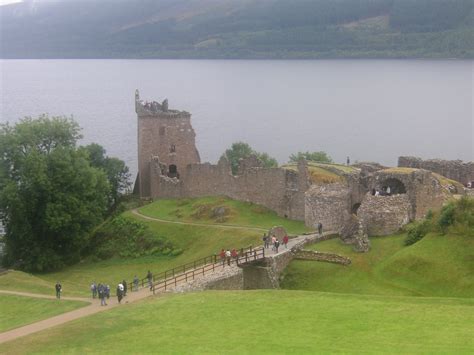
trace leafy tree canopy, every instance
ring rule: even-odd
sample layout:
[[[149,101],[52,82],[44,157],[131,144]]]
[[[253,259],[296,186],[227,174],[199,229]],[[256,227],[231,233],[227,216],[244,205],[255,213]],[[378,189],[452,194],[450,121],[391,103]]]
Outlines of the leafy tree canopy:
[[[264,167],[277,167],[278,165],[276,159],[271,157],[266,153],[261,153],[257,152],[251,148],[249,144],[242,142],[237,142],[232,144],[231,148],[226,150],[223,155],[225,157],[228,159],[231,165],[233,175],[237,174],[240,159],[247,158],[252,155],[254,155],[257,157]]]
[[[50,117],[43,115],[37,119],[25,118],[13,126],[8,124],[0,125],[0,153],[2,157],[0,164],[0,216],[6,227],[6,252],[3,262],[9,265],[16,264],[23,269],[41,271],[56,269],[79,260],[81,253],[87,245],[90,231],[101,222],[107,210],[110,186],[105,172],[92,166],[87,151],[76,147],[77,141],[81,137],[79,125],[71,119],[63,117]]]
[[[304,159],[308,161],[311,161],[325,163],[333,163],[332,159],[327,153],[323,151],[310,152],[306,151],[308,152],[299,152],[295,154],[290,155],[289,160],[291,162],[296,162],[300,160],[300,159]]]
[[[93,143],[82,148],[88,153],[91,165],[96,168],[103,170],[106,174],[110,185],[109,206],[111,208],[115,207],[121,195],[125,192],[127,192],[131,185],[129,169],[122,160],[112,157],[106,156],[106,150],[98,144]]]

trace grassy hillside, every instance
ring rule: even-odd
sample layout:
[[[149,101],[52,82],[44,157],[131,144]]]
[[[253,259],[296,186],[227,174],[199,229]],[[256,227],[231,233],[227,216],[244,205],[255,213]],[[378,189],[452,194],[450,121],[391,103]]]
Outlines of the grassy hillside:
[[[250,245],[260,245],[263,231],[251,229],[219,228],[212,226],[200,226],[159,222],[146,219],[135,215],[130,212],[124,212],[124,217],[139,221],[147,225],[153,234],[171,241],[176,248],[184,251],[179,255],[142,256],[137,258],[126,257],[116,257],[102,261],[96,261],[88,260],[57,272],[31,275],[19,272],[15,272],[0,276],[0,289],[17,290],[50,294],[54,294],[54,284],[59,280],[62,284],[65,296],[78,295],[89,295],[89,286],[93,281],[115,285],[123,279],[130,280],[136,275],[140,278],[144,278],[148,270],[156,273],[217,253],[223,248],[234,248],[246,247]],[[252,227],[260,227],[266,230],[275,225],[285,225],[289,232],[295,233],[307,230],[303,222],[292,221],[278,217],[275,213],[254,204],[248,204],[221,198],[204,198],[189,200],[161,200],[144,207],[143,211],[152,216],[173,220],[179,219],[176,215],[176,209],[180,208],[183,214],[182,220],[194,222],[198,219],[202,223],[217,224],[214,220],[206,218],[207,214],[199,215],[203,218],[192,217],[194,213],[201,211],[200,206],[225,206],[230,210],[228,223],[235,225],[243,224]]]
[[[340,0],[336,1],[320,0],[249,0],[245,1],[223,0],[153,0],[107,1],[94,0],[90,1],[34,1],[0,7],[0,31],[3,35],[0,55],[4,58],[254,58],[302,58],[474,58],[474,25],[473,4],[471,0]]]
[[[60,302],[56,300],[34,298],[11,295],[0,294],[0,333],[8,330],[35,322],[66,312],[88,305],[86,302],[74,301],[67,301],[61,300]]]
[[[221,354],[226,353],[234,354],[265,353],[272,354],[357,353],[451,353],[456,354],[471,353],[474,346],[474,301],[430,298],[390,297],[343,295],[314,292],[288,291],[222,291],[160,296],[134,304],[129,304],[10,342],[0,345],[0,353],[5,354],[48,353],[148,353],[153,352],[183,354],[192,353]]]
[[[300,221],[290,220],[278,217],[276,213],[260,205],[233,200],[225,197],[203,197],[205,198],[183,199],[164,199],[156,201],[139,209],[140,213],[150,217],[172,221],[189,222],[202,224],[219,225],[235,225],[245,227],[260,228],[264,231],[268,231],[272,226],[281,225],[285,227],[289,233],[296,234],[311,231]]]
[[[352,246],[344,245],[337,239],[327,241],[312,245],[310,249],[320,251],[333,252],[351,258],[352,264],[348,266],[308,261],[293,261],[285,272],[282,288],[347,293],[390,295],[462,297],[474,297],[474,239],[463,236],[431,234],[415,244],[407,247],[403,245],[406,234],[396,236],[371,238],[372,248],[369,253],[357,253],[352,251]]]

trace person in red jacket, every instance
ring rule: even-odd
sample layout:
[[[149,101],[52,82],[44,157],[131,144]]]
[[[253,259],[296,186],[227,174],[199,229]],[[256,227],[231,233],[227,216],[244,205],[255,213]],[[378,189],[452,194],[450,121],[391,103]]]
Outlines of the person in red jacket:
[[[287,235],[286,234],[283,238],[283,243],[285,247],[286,248],[287,248],[287,244],[289,240],[289,239]]]
[[[219,254],[220,258],[222,262],[223,267],[225,264],[226,253],[224,249],[223,248]]]

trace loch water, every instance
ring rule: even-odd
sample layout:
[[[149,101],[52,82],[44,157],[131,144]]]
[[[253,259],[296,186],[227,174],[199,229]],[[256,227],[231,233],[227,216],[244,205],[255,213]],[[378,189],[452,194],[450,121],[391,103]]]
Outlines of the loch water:
[[[170,108],[191,111],[197,145],[203,161],[216,162],[223,151],[236,141],[246,141],[257,150],[267,152],[281,163],[286,162],[290,154],[299,151],[325,150],[338,162],[345,162],[347,155],[354,161],[375,161],[394,166],[399,155],[412,155],[428,158],[474,160],[473,138],[474,134],[473,111],[474,61],[386,60],[251,61],[241,60],[0,60],[0,122],[14,122],[25,116],[37,116],[43,113],[54,115],[73,115],[83,129],[83,143],[96,142],[104,146],[109,154],[125,160],[132,172],[136,173],[136,116],[134,110],[134,89],[140,89],[141,99],[161,101],[168,97]]]

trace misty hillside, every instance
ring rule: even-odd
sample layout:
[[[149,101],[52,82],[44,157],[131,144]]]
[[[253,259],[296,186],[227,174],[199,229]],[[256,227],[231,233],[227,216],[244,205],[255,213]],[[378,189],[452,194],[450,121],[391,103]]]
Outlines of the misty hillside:
[[[31,0],[0,7],[0,32],[1,36],[0,57],[5,58],[374,58],[474,58],[474,0],[54,0]]]

